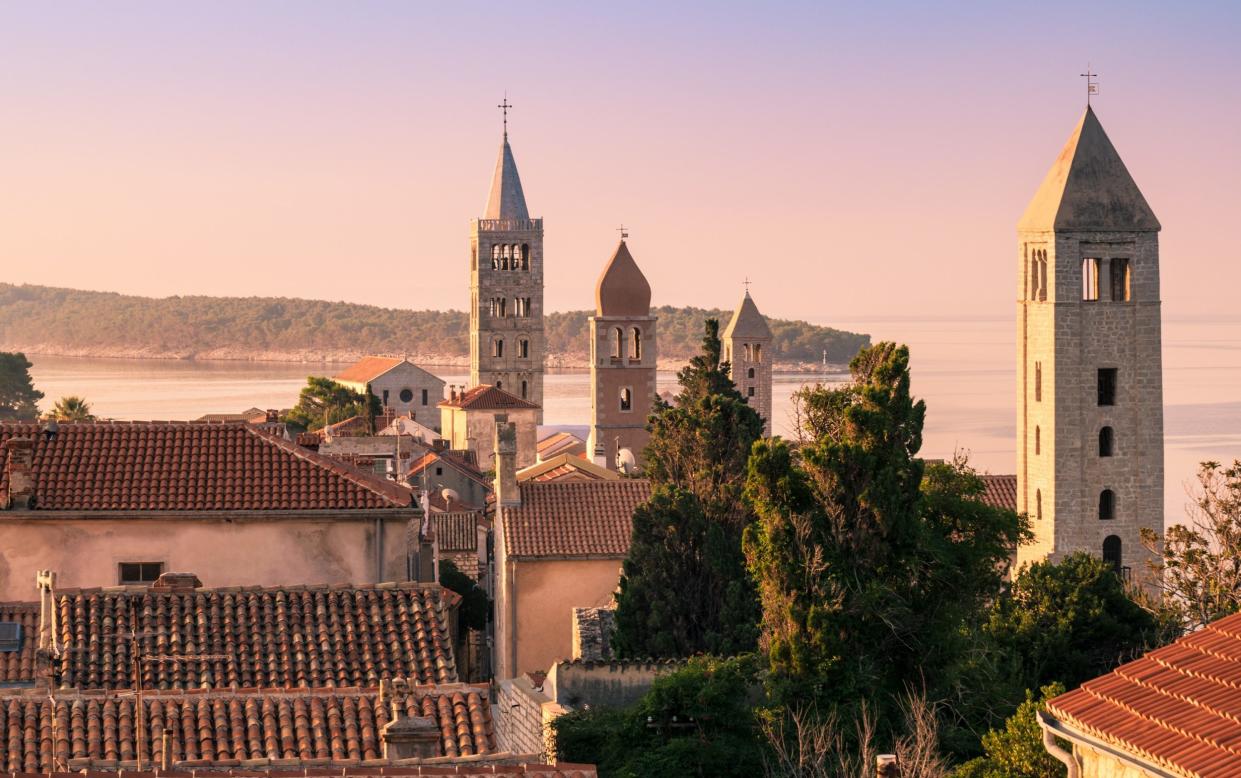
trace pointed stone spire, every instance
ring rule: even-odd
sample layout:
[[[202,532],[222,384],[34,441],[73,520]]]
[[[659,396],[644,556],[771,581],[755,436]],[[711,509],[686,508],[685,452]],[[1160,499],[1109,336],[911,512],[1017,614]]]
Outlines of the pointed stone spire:
[[[514,157],[505,132],[494,172],[489,196],[483,219],[529,220],[529,215]]]
[[[741,302],[734,313],[722,336],[723,341],[734,338],[772,339],[772,334],[765,318],[759,311],[747,289]]]
[[[1099,122],[1092,108],[1088,108],[1017,225],[1020,231],[1160,231],[1160,224]]]
[[[624,240],[621,240],[614,254],[603,271],[597,283],[596,294],[596,308],[598,316],[648,316],[651,297],[651,287],[630,253]]]

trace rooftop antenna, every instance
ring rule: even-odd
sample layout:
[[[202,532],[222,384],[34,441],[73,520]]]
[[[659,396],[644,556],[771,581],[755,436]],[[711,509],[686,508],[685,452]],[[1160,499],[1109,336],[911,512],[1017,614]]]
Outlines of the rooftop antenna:
[[[514,107],[513,104],[507,102],[507,93],[506,90],[501,104],[497,105],[497,107],[502,109],[503,117],[503,136],[505,141],[507,141],[507,115],[508,109]]]
[[[1099,94],[1099,83],[1095,80],[1098,74],[1093,73],[1088,62],[1087,72],[1079,75],[1086,79],[1087,106],[1090,107],[1091,96]]]

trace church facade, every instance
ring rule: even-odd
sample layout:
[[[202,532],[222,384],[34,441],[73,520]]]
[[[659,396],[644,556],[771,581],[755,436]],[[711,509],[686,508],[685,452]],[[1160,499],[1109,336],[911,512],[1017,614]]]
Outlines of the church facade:
[[[1114,565],[1121,574],[1139,574],[1148,555],[1138,539],[1142,527],[1163,532],[1164,464],[1158,221],[1091,109],[1087,110],[1018,224],[1017,320],[1018,368],[1018,510],[1028,514],[1036,540],[1018,550],[1018,564],[1045,559],[1056,561],[1075,551],[1087,551]]]
[[[539,421],[542,417],[545,344],[543,294],[543,219],[530,217],[513,153],[505,130],[484,215],[471,223],[470,252],[470,386],[491,385],[539,406]]]

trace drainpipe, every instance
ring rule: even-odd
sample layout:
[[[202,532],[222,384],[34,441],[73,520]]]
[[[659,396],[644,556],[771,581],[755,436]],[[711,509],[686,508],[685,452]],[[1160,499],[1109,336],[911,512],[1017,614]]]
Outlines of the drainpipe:
[[[383,522],[382,517],[376,515],[375,522],[375,550],[374,567],[375,569],[374,582],[379,583],[383,582],[382,572],[383,568]]]
[[[1039,711],[1036,718],[1043,733],[1043,746],[1048,753],[1067,767],[1068,778],[1079,778],[1079,767],[1077,761],[1071,753],[1061,748],[1056,741],[1044,712]]]

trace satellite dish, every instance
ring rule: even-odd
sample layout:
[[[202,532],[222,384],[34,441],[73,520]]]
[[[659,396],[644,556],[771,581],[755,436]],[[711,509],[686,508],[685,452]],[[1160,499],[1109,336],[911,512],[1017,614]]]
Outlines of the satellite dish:
[[[460,497],[457,491],[450,488],[442,488],[441,495],[447,504],[455,501],[460,503]]]
[[[628,474],[636,471],[636,458],[631,450],[627,448],[621,448],[617,453],[617,469],[623,473]]]

